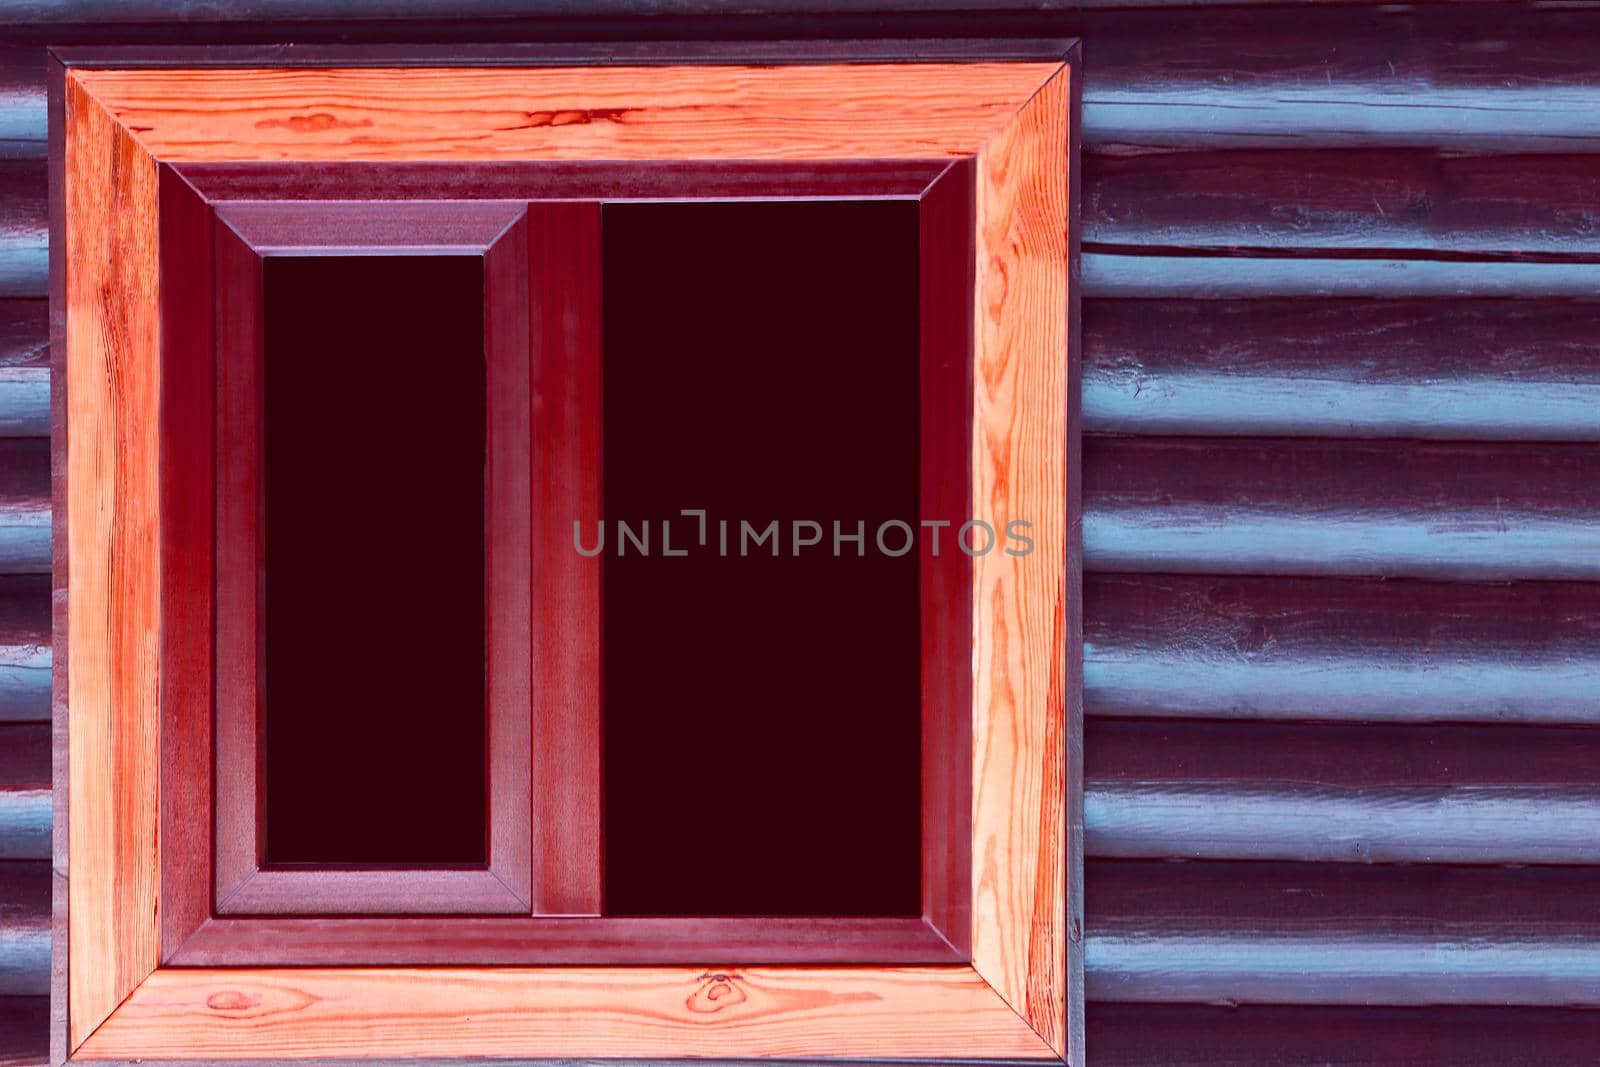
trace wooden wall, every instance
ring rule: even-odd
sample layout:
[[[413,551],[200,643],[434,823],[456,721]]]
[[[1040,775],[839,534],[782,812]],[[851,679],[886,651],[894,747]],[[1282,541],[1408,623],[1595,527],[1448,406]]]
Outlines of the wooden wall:
[[[1600,978],[1600,303],[1586,302],[1600,287],[1600,13],[1449,5],[1147,10],[1116,2],[979,16],[805,16],[781,2],[767,19],[722,18],[714,0],[611,0],[586,22],[563,0],[543,22],[502,20],[517,5],[476,0],[408,4],[414,22],[330,22],[353,1],[145,4],[144,18],[200,20],[117,28],[112,5],[91,0],[0,0],[0,139],[0,712],[0,1065],[43,1060],[48,956],[48,497],[43,42],[77,40],[543,39],[644,35],[1077,34],[1085,39],[1083,234],[1086,852],[1088,1047],[1093,1064],[1476,1064],[1589,1062],[1599,1040]]]

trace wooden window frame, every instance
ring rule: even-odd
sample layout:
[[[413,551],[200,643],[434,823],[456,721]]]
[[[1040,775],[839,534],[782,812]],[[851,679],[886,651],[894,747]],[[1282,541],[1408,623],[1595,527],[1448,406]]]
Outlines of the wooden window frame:
[[[524,205],[497,201],[389,203],[380,214],[343,202],[248,202],[206,205],[191,188],[168,179],[161,207],[164,221],[176,214],[181,232],[161,241],[162,272],[181,271],[186,284],[162,290],[163,331],[191,334],[180,363],[163,359],[161,374],[195,375],[197,392],[207,392],[207,366],[216,380],[216,408],[208,413],[203,394],[176,405],[165,426],[163,469],[168,497],[193,494],[197,529],[164,522],[168,586],[177,567],[202,571],[176,578],[186,614],[211,622],[164,635],[163,661],[206,665],[167,689],[162,781],[174,783],[202,752],[213,751],[214,802],[207,804],[208,782],[184,783],[183,802],[162,808],[162,881],[167,887],[211,873],[216,916],[366,913],[525,913],[530,900],[528,723],[530,591],[528,554],[528,308],[519,262],[526,249]],[[386,252],[475,254],[483,259],[488,416],[485,575],[488,627],[486,715],[488,759],[487,862],[478,869],[287,868],[266,866],[258,776],[262,763],[259,579],[262,544],[262,382],[265,256],[288,254],[348,255]],[[186,825],[209,806],[215,813],[215,836],[191,849]],[[214,478],[208,481],[187,467],[197,461],[175,453],[208,446],[214,447]],[[187,941],[183,912],[174,912],[164,937]],[[193,542],[215,521],[210,557]],[[210,251],[183,237],[210,229]],[[203,900],[204,887],[184,887],[185,899]]]
[[[217,67],[214,53],[56,52],[52,104],[56,426],[56,554],[68,577],[65,627],[58,629],[57,743],[68,773],[58,784],[58,864],[68,870],[58,949],[59,1060],[297,1059],[346,1055],[389,1057],[1062,1058],[1081,1049],[1079,841],[1076,494],[1072,300],[1076,47],[1012,41],[998,46],[667,48],[617,69],[614,47],[487,60],[524,65],[471,67],[447,56],[393,57],[376,69],[372,55],[306,55],[290,70],[275,53],[240,52]],[[971,514],[1001,529],[1012,517],[1032,522],[1035,550],[1022,559],[993,553],[972,560],[970,963],[917,966],[750,966],[735,957],[692,967],[172,967],[163,955],[163,923],[174,914],[209,921],[206,892],[172,896],[157,857],[176,842],[158,832],[159,813],[174,803],[160,738],[173,724],[171,694],[198,666],[162,656],[174,633],[192,626],[170,536],[195,504],[176,497],[171,471],[187,462],[160,447],[190,376],[159,374],[162,348],[195,344],[159,313],[162,279],[184,282],[183,265],[166,262],[170,222],[157,210],[173,166],[360,161],[636,161],[718,169],[716,161],[971,160],[974,247],[969,266],[971,392],[963,405],[971,430]],[[693,100],[694,107],[652,109],[662,99]]]

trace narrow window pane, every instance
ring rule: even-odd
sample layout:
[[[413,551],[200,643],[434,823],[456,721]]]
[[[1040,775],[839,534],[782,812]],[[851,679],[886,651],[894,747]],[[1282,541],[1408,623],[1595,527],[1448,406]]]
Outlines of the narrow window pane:
[[[263,707],[266,860],[270,863],[431,865],[484,863],[486,855],[484,488],[486,399],[481,258],[460,256],[375,256],[371,257],[269,257],[265,266]]]

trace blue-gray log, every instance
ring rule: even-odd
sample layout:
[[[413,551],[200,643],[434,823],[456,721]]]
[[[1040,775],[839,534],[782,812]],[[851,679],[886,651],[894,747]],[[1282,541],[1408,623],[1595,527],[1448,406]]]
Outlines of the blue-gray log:
[[[1561,300],[1094,300],[1084,304],[1082,424],[1090,432],[1187,436],[1355,437],[1527,441],[1600,441],[1600,332],[1592,328],[1600,305]]]
[[[48,221],[45,173],[41,160],[0,160],[0,298],[42,298],[48,295]],[[0,118],[0,137],[4,137],[4,122]],[[4,105],[4,97],[0,95],[0,108]]]
[[[26,724],[0,724],[0,860],[47,860],[51,857],[52,773],[49,723]]]
[[[1352,723],[1524,723],[1600,725],[1600,586],[1590,582],[1446,583],[1425,581],[1209,576],[1091,574],[1085,580],[1083,691],[1085,715],[1161,719],[1319,720]]]
[[[1577,444],[1514,444],[1134,437],[1093,437],[1083,443],[1083,563],[1089,571],[1397,577],[1486,581],[1527,580],[1594,580],[1600,577],[1600,450]]]
[[[1090,866],[1085,890],[1087,995],[1091,1000],[1239,1004],[1542,1005],[1600,1007],[1600,921],[1591,905],[1600,881],[1591,869],[1367,866],[1331,864],[1196,863],[1178,864],[1107,860]]]
[[[1210,256],[1130,254],[1085,250],[1080,258],[1085,297],[1125,298],[1246,299],[1293,297],[1457,298],[1494,297],[1593,298],[1600,292],[1600,263],[1529,261],[1472,261],[1414,259],[1391,256],[1290,258],[1279,256]]]
[[[1306,862],[1600,864],[1600,785],[1561,789],[1545,785],[1518,788],[1469,786],[1360,788],[1267,784],[1252,788],[1203,780],[1099,784],[1085,792],[1085,854],[1091,857],[1290,860]]]
[[[1085,851],[1089,857],[1153,859],[1250,859],[1324,863],[1401,863],[1598,865],[1600,856],[1600,728],[1464,724],[1291,723],[1252,721],[1092,718],[1085,727]]]
[[[0,300],[0,437],[36,436],[47,437],[50,431],[48,301],[40,299]]]
[[[45,994],[49,992],[50,946],[50,908],[49,863],[34,861],[11,861],[0,859],[0,998]]]
[[[1600,255],[1600,171],[1588,157],[1568,155],[1457,155],[1430,149],[1290,150],[1268,149],[1129,154],[1086,154],[1081,239],[1094,248],[1134,250],[1185,249],[1236,255],[1242,249],[1262,254],[1348,254],[1404,256],[1542,257],[1591,261]]]
[[[50,578],[41,576],[0,577],[0,725],[15,722],[48,723],[50,716],[51,677],[52,658]]]
[[[49,574],[51,569],[50,516],[50,443],[46,438],[0,438],[0,574]]]

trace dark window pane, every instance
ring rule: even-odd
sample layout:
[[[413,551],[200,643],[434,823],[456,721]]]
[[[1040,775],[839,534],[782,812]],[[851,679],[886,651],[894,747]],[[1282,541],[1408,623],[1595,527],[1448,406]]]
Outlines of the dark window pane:
[[[479,864],[486,859],[484,500],[485,398],[482,260],[463,256],[268,257],[265,270],[265,503],[264,675],[266,859],[270,863]]]
[[[604,579],[604,891],[608,914],[916,914],[919,909],[919,571],[915,552],[894,559],[877,551],[873,531],[886,519],[916,523],[918,495],[918,278],[916,205],[904,202],[788,203],[609,205],[604,214],[604,512],[609,526]],[[765,545],[739,557],[740,520],[759,529],[778,519],[782,546],[777,559]],[[615,520],[650,525],[651,554],[616,554]],[[821,523],[823,542],[792,555],[792,521]],[[850,542],[834,557],[833,521],[849,535],[865,524],[865,557]],[[708,547],[699,547],[697,519],[677,517],[685,507],[709,511]],[[687,557],[664,558],[661,521],[670,518],[674,550],[690,548]],[[719,556],[720,519],[731,522],[730,556]]]

